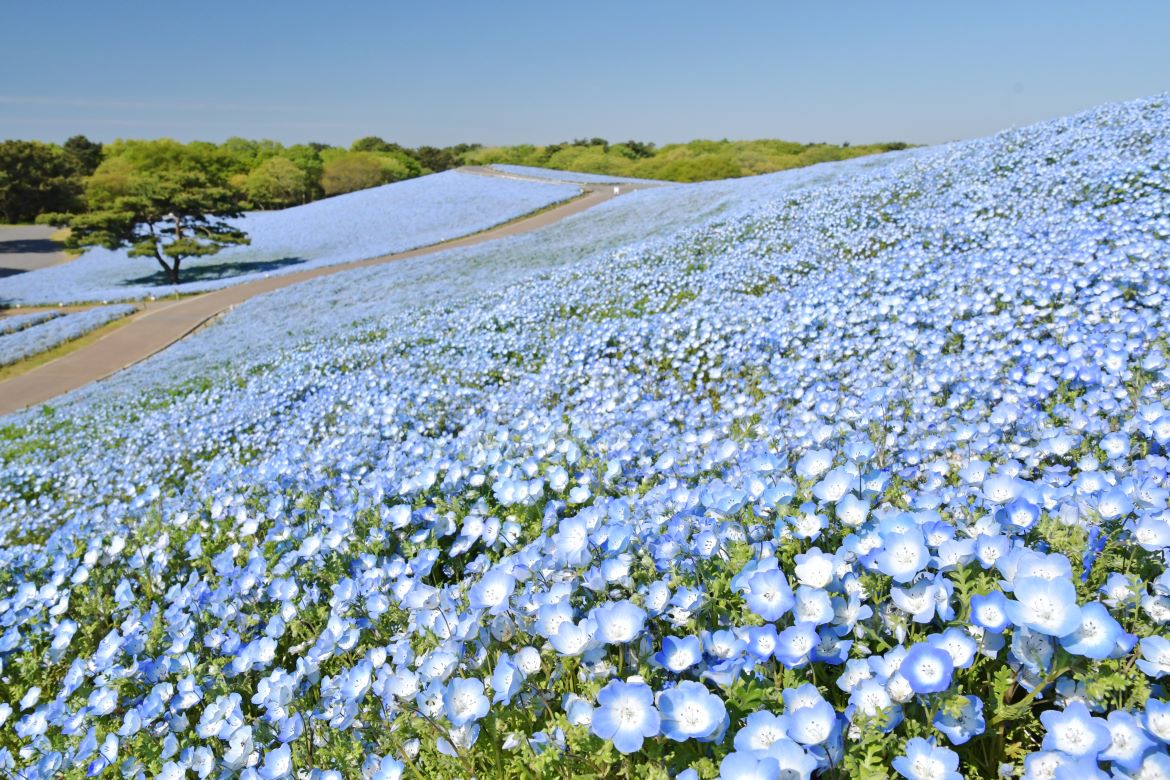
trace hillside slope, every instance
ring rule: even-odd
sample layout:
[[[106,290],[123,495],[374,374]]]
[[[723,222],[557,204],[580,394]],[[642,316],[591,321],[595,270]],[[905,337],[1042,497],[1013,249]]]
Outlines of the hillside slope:
[[[646,776],[854,776],[915,766],[921,777],[996,776],[1004,764],[1032,776],[1074,764],[1152,775],[1167,765],[1170,586],[1170,475],[1170,105],[1156,97],[968,142],[757,178],[634,193],[533,236],[307,284],[252,301],[197,337],[51,412],[10,417],[0,449],[3,701],[29,702],[0,726],[1,760],[47,777],[59,766],[87,766],[110,741],[146,770],[256,767],[265,778],[292,764],[376,777],[613,774],[635,767]],[[273,312],[306,299],[320,304],[299,323],[281,323]]]

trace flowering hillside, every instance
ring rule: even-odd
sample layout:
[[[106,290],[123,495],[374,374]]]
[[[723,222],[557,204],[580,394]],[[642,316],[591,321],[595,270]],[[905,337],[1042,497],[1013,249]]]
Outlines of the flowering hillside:
[[[0,298],[16,304],[49,304],[111,300],[133,300],[176,293],[190,293],[216,289],[268,275],[293,272],[409,250],[481,231],[580,194],[580,189],[571,185],[488,177],[451,171],[351,193],[277,211],[257,212],[229,222],[250,234],[251,245],[226,249],[216,255],[189,259],[180,285],[168,284],[151,258],[129,257],[126,250],[91,249],[74,262],[0,279]]]
[[[54,409],[12,417],[0,432],[0,766],[24,776],[481,778],[1154,777],[1170,776],[1170,577],[1165,566],[1170,540],[1170,107],[1162,98],[1120,105],[980,140],[746,180],[632,193],[532,236],[316,281],[256,299],[191,339]],[[300,299],[318,304],[295,323],[278,313]]]

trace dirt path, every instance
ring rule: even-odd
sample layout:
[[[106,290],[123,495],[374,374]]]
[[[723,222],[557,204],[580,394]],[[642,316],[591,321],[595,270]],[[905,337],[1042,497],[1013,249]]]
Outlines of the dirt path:
[[[175,301],[149,303],[130,322],[92,343],[50,362],[0,382],[0,415],[8,414],[46,401],[95,381],[109,376],[154,354],[181,339],[215,316],[255,296],[312,279],[352,270],[420,256],[453,248],[476,245],[500,238],[535,231],[618,196],[612,185],[580,185],[586,194],[563,204],[473,235],[399,253],[261,279]],[[488,169],[465,171],[477,175],[495,175]],[[621,193],[645,187],[622,185]]]

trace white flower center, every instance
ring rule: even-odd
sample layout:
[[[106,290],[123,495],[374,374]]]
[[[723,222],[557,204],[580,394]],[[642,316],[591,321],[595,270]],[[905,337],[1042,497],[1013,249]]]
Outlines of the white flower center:
[[[685,730],[691,733],[696,734],[704,733],[709,719],[704,709],[696,703],[688,703],[681,708],[679,712],[679,722],[683,725]]]

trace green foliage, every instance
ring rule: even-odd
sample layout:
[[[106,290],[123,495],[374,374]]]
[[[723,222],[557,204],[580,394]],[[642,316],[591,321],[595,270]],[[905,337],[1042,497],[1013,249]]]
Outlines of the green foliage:
[[[310,184],[304,170],[287,158],[282,156],[268,158],[247,176],[245,187],[248,199],[253,206],[264,208],[282,208],[307,202],[310,191]]]
[[[103,161],[103,144],[91,141],[83,135],[75,135],[66,140],[62,146],[63,150],[73,163],[77,175],[82,177],[91,175]]]
[[[838,774],[845,777],[872,780],[889,777],[890,755],[896,755],[891,749],[891,737],[883,731],[884,718],[868,718],[859,715],[852,724],[850,737],[847,741]]]
[[[634,141],[610,145],[602,139],[589,139],[545,146],[492,147],[469,150],[462,157],[467,164],[485,165],[494,163],[517,164],[616,176],[690,182],[754,175],[905,148],[901,143],[858,146],[795,143],[776,140],[739,141],[695,141],[658,147],[653,144]]]
[[[81,208],[81,186],[76,174],[76,163],[61,147],[38,142],[12,140],[0,142],[0,222],[31,222],[40,214],[47,211],[73,212]]]
[[[321,183],[325,196],[331,196],[382,185],[417,175],[417,165],[415,171],[396,154],[367,151],[353,151],[332,156],[324,163]]]

